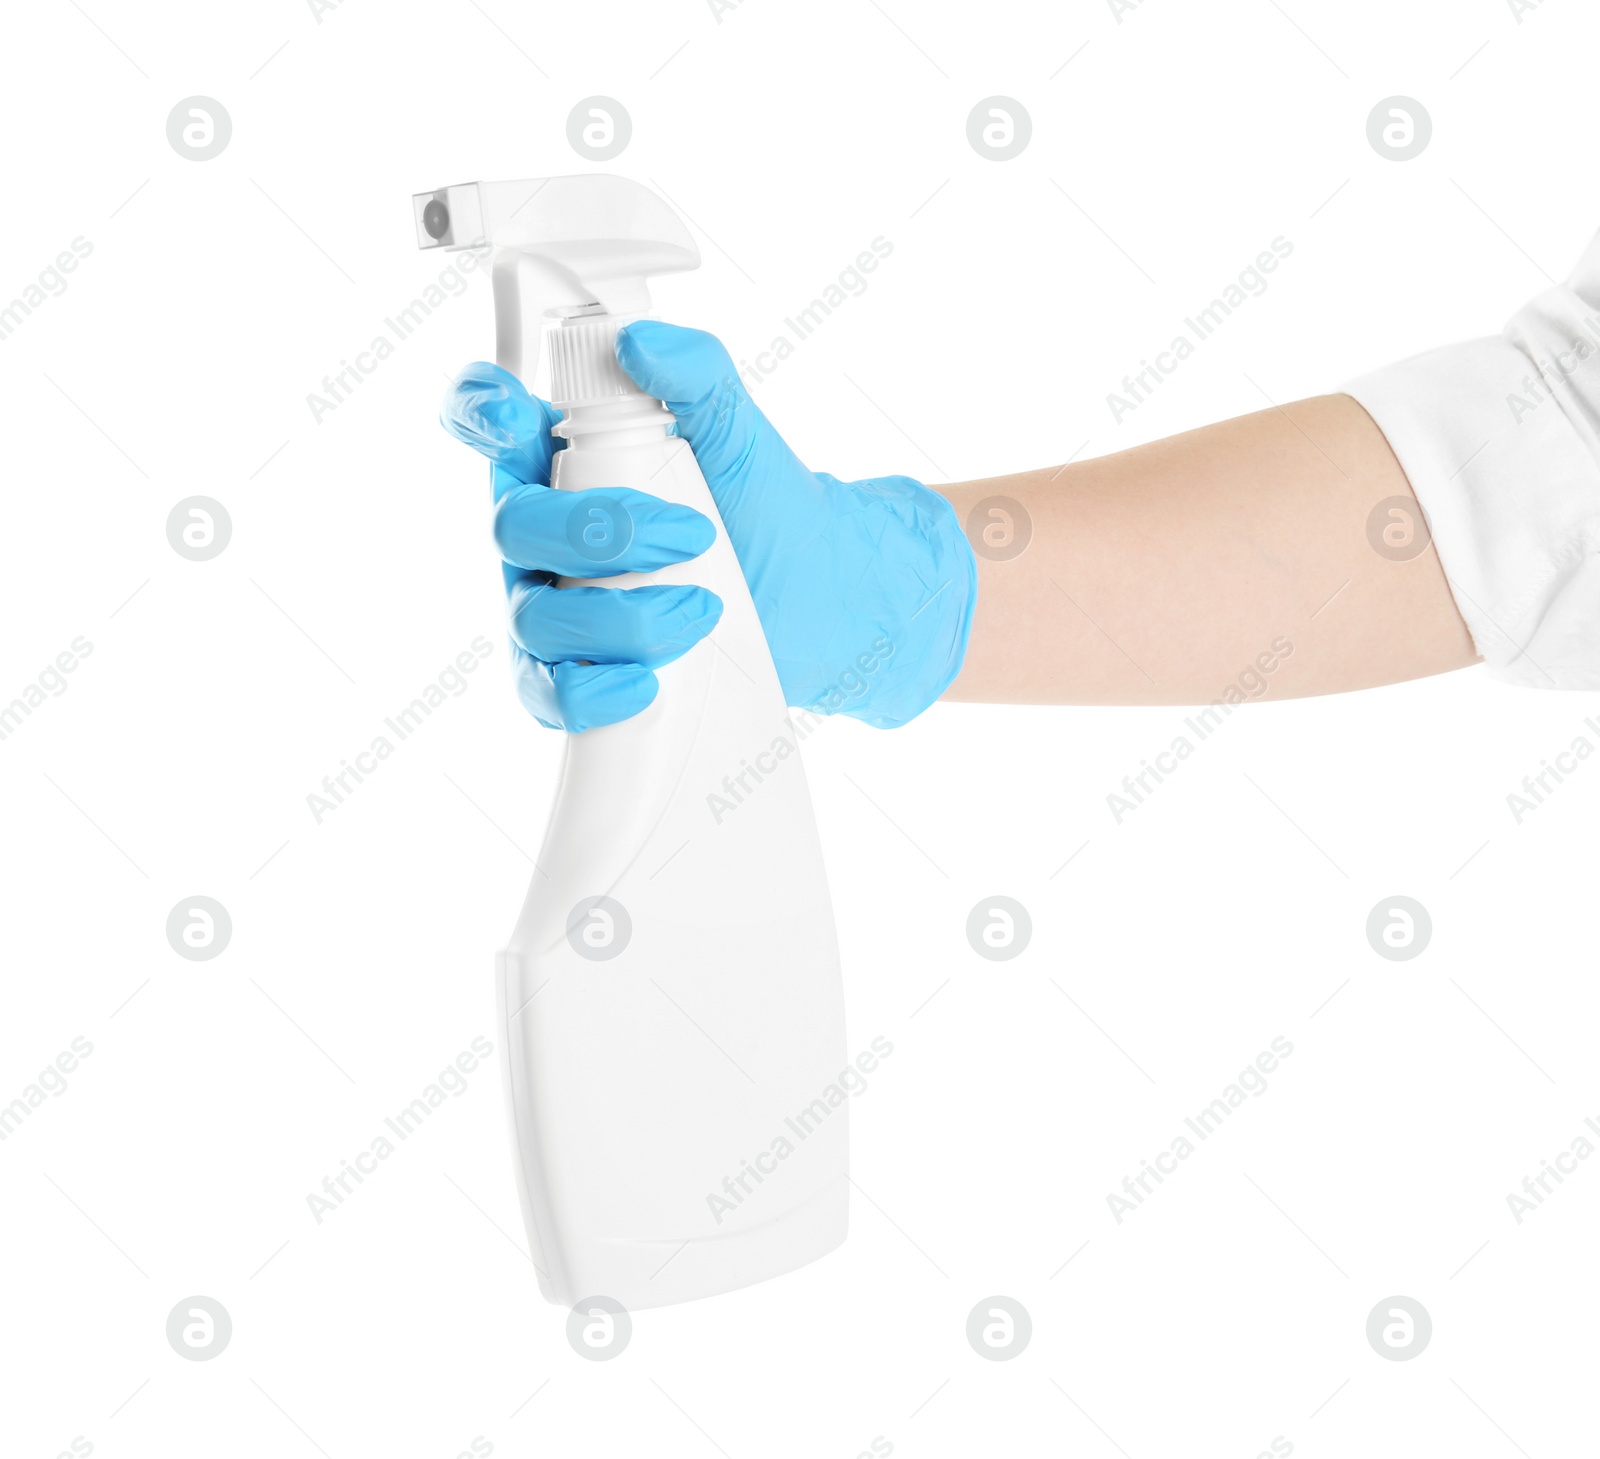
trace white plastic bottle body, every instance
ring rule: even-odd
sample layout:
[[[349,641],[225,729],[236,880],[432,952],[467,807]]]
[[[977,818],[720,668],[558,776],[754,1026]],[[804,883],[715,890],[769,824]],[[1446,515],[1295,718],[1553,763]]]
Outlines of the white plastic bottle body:
[[[596,580],[605,587],[697,582],[720,596],[725,609],[713,634],[660,671],[657,699],[635,718],[570,737],[551,819],[522,915],[498,965],[497,992],[520,1195],[544,1296],[565,1305],[600,1294],[635,1309],[703,1297],[775,1276],[819,1257],[844,1239],[847,1221],[848,1108],[827,1096],[847,1064],[837,936],[799,745],[809,717],[789,716],[753,602],[714,503],[687,443],[664,432],[670,417],[649,401],[572,412],[553,474],[557,489],[632,487],[700,510],[717,526],[716,542],[704,556],[654,573]]]

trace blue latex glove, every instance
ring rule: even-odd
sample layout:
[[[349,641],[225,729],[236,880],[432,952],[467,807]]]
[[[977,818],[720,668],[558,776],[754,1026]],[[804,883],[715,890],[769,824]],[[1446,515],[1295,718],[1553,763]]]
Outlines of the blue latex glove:
[[[514,681],[523,705],[546,727],[579,731],[628,718],[650,705],[659,687],[653,670],[681,655],[715,626],[723,607],[716,594],[695,586],[651,585],[629,589],[554,586],[557,576],[595,578],[652,570],[701,555],[716,537],[712,522],[700,512],[628,488],[573,492],[551,490],[549,485],[552,456],[564,443],[550,434],[560,416],[547,403],[530,396],[520,381],[496,364],[467,365],[452,385],[440,417],[446,429],[491,459],[495,509],[494,528],[508,594]],[[618,556],[597,561],[603,547],[578,547],[609,527],[610,514],[591,505],[599,497],[618,503],[632,520],[632,539]]]
[[[975,560],[949,502],[907,476],[848,482],[806,470],[749,397],[724,347],[710,334],[642,320],[618,332],[617,359],[639,387],[667,404],[700,464],[752,593],[788,704],[822,713],[843,713],[882,728],[903,725],[935,701],[960,671],[976,598]],[[554,590],[517,604],[527,568],[594,577],[594,563],[562,567],[550,550],[567,541],[565,509],[518,482],[547,482],[555,413],[497,367],[478,365],[465,370],[445,402],[444,426],[496,460],[497,533],[513,594],[514,637],[537,658],[555,693],[523,698],[541,721],[577,729],[636,714],[655,694],[653,667],[684,651],[713,627],[721,604],[707,592],[691,602],[647,601],[643,613],[616,614],[605,600],[638,594],[691,592],[681,588]],[[701,514],[634,492],[610,491],[636,516],[634,544],[613,571],[649,570],[634,563],[643,537],[657,565],[698,555],[712,539]],[[563,657],[600,658],[610,674],[592,701],[587,671]],[[547,652],[570,646],[581,622],[588,647],[580,656]],[[653,660],[635,656],[645,642],[657,647]],[[590,597],[570,606],[563,600],[580,592]]]

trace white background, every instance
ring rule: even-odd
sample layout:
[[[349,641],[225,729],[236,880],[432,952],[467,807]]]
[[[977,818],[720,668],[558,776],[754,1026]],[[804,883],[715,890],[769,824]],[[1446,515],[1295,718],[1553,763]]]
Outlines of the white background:
[[[80,634],[94,652],[0,747],[5,904],[0,1103],[81,1036],[94,1053],[0,1148],[0,1450],[47,1459],[80,1438],[101,1455],[456,1456],[479,1438],[504,1454],[854,1457],[879,1437],[901,1455],[1257,1456],[1279,1436],[1299,1455],[1551,1455],[1592,1445],[1600,1160],[1587,1163],[1518,1227],[1505,1198],[1600,1113],[1592,1055],[1595,762],[1517,826],[1505,796],[1580,732],[1600,697],[1510,691],[1477,670],[1370,693],[1251,707],[1118,826],[1105,796],[1181,730],[1182,711],[939,706],[900,732],[832,722],[806,746],[843,941],[852,1051],[883,1034],[896,1049],[852,1108],[856,1195],[847,1245],[813,1267],[733,1296],[638,1315],[631,1348],[605,1365],[579,1358],[525,1258],[495,1069],[489,1067],[320,1226],[305,1199],[478,1034],[493,1037],[491,956],[519,908],[561,752],[510,693],[483,466],[435,424],[446,377],[493,348],[486,281],[438,311],[320,425],[306,400],[442,267],[414,248],[409,195],[447,182],[592,170],[565,138],[573,104],[603,93],[632,114],[633,141],[608,168],[656,184],[694,220],[706,263],[657,292],[663,316],[715,330],[746,359],[880,234],[893,256],[759,391],[762,405],[814,468],[956,481],[1096,454],[1307,394],[1424,347],[1488,331],[1568,268],[1600,219],[1591,162],[1597,21],[1577,0],[1549,0],[1518,20],[1505,0],[1149,0],[1118,20],[1105,0],[927,7],[900,0],[750,0],[718,19],[702,0],[521,7],[506,0],[229,6],[65,1],[16,9],[6,31],[3,303],[81,235],[94,252],[0,347],[7,448],[0,700],[8,702]],[[1105,397],[1279,234],[1294,256],[1148,404],[1115,425]],[[320,826],[305,799],[480,633],[498,646],[489,664]],[[1268,1086],[1121,1226],[1106,1199],[1278,1035],[1295,1046]],[[1031,909],[1034,941],[1013,963],[981,961],[963,935],[969,908],[1001,892]],[[1369,909],[1398,892],[1431,910],[1433,943],[1411,963],[1379,959],[1363,933]],[[1421,99],[1436,125],[1428,151],[1397,165],[1368,146],[1368,111],[1396,92]],[[984,1362],[964,1337],[972,1305],[998,1292],[1028,1307],[1034,1338],[1014,1362]],[[1366,1342],[1366,1314],[1393,1293],[1424,1304],[1435,1335],[1415,1362],[1386,1362]],[[194,1293],[225,1305],[235,1332],[214,1362],[184,1362],[164,1337],[168,1311]],[[213,962],[183,961],[165,940],[168,910],[199,893],[227,906],[233,940]],[[995,93],[1023,102],[1034,137],[1014,162],[982,160],[965,138],[968,111]],[[234,526],[226,552],[195,564],[167,545],[168,511],[196,493],[222,501]],[[167,113],[196,93],[228,108],[232,143],[202,164],[168,146]]]

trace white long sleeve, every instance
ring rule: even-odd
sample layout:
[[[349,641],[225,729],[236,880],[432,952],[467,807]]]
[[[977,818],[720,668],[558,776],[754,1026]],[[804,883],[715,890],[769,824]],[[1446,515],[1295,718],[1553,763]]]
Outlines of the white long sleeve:
[[[1372,416],[1389,440],[1423,507],[1446,577],[1479,653],[1498,677],[1532,688],[1600,689],[1600,239],[1597,234],[1568,282],[1534,298],[1509,321],[1502,335],[1447,346],[1362,376],[1344,387]]]

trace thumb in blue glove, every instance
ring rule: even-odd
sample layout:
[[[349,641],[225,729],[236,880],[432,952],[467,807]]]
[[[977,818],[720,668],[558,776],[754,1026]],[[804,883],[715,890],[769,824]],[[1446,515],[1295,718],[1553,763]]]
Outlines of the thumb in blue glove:
[[[933,703],[956,677],[965,656],[976,599],[976,564],[955,512],[946,499],[907,476],[890,476],[850,482],[807,470],[752,401],[722,343],[703,332],[647,320],[630,324],[617,335],[617,360],[640,388],[666,403],[704,474],[752,593],[788,705],[851,716],[878,727],[901,726]]]

